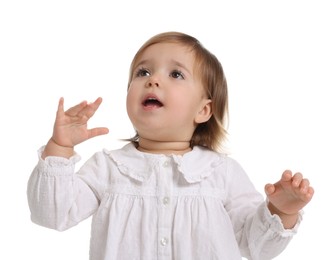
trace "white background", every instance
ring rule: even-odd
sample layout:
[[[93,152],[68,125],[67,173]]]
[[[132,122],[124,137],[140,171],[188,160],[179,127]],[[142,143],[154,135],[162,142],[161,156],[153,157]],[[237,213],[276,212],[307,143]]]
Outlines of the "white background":
[[[113,149],[124,145],[116,139],[131,137],[133,131],[125,110],[125,98],[129,65],[133,56],[142,43],[157,33],[170,30],[181,31],[197,37],[222,62],[229,84],[230,107],[229,138],[227,145],[228,153],[241,163],[258,189],[262,193],[264,184],[277,181],[283,171],[288,168],[302,173],[309,178],[316,191],[313,201],[305,209],[304,220],[297,235],[289,246],[277,259],[315,259],[315,255],[326,256],[328,251],[329,218],[326,214],[329,203],[329,132],[330,45],[329,34],[330,16],[326,1],[192,1],[147,1],[70,1],[21,1],[9,0],[0,2],[0,106],[1,118],[0,137],[1,151],[0,212],[1,259],[22,259],[45,260],[88,259],[90,228],[90,219],[63,233],[37,226],[30,221],[26,195],[26,187],[29,176],[37,160],[36,150],[47,141],[51,134],[58,99],[63,95],[66,109],[83,100],[94,101],[99,95],[105,100],[89,126],[106,126],[111,130],[109,135],[96,138],[77,147],[84,161],[95,152],[103,148]]]

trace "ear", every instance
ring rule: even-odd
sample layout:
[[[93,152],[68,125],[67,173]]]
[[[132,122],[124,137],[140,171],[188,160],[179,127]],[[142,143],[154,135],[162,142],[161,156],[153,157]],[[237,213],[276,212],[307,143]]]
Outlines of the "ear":
[[[195,123],[198,124],[203,123],[208,121],[212,115],[212,101],[209,99],[206,99],[202,100],[200,109],[196,115],[195,119]]]

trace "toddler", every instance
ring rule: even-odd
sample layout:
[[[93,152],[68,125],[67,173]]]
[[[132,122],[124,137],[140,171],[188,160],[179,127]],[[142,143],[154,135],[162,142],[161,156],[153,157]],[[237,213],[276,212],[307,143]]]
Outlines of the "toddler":
[[[108,133],[108,129],[104,127],[89,129],[87,124],[102,102],[101,97],[91,103],[83,102],[65,111],[63,97],[59,102],[52,135],[47,144],[39,150],[39,160],[30,177],[27,192],[32,221],[43,226],[62,231],[74,226],[93,215],[90,245],[90,260],[177,259],[201,259],[238,260],[244,257],[255,260],[271,259],[282,252],[296,232],[301,220],[302,209],[312,198],[314,191],[301,173],[292,174],[289,170],[285,170],[277,183],[265,185],[266,200],[255,188],[238,162],[221,152],[221,146],[226,136],[225,124],[228,102],[227,85],[221,64],[195,37],[177,32],[166,32],[153,36],[138,50],[131,64],[126,102],[128,115],[136,131],[136,135],[119,150],[104,150],[97,152],[75,173],[75,164],[80,158],[75,151],[76,145],[91,138]]]

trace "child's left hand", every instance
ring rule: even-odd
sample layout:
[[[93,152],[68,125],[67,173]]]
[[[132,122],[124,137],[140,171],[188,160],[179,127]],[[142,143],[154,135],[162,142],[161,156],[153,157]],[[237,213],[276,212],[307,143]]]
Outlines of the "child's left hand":
[[[265,187],[265,191],[268,198],[270,204],[272,209],[276,212],[270,212],[280,215],[297,215],[300,210],[309,203],[312,198],[314,193],[314,189],[310,185],[309,180],[303,177],[302,173],[297,173],[292,176],[292,172],[290,170],[286,170],[282,175],[281,179],[274,184],[267,184]]]

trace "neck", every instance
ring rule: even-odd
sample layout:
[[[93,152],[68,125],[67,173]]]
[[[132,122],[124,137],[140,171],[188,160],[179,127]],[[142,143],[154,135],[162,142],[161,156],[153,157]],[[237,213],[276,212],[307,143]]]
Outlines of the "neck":
[[[139,143],[137,149],[142,152],[158,154],[173,154],[182,155],[190,151],[191,151],[190,142],[188,141],[157,141],[146,139],[140,137],[139,139]]]

